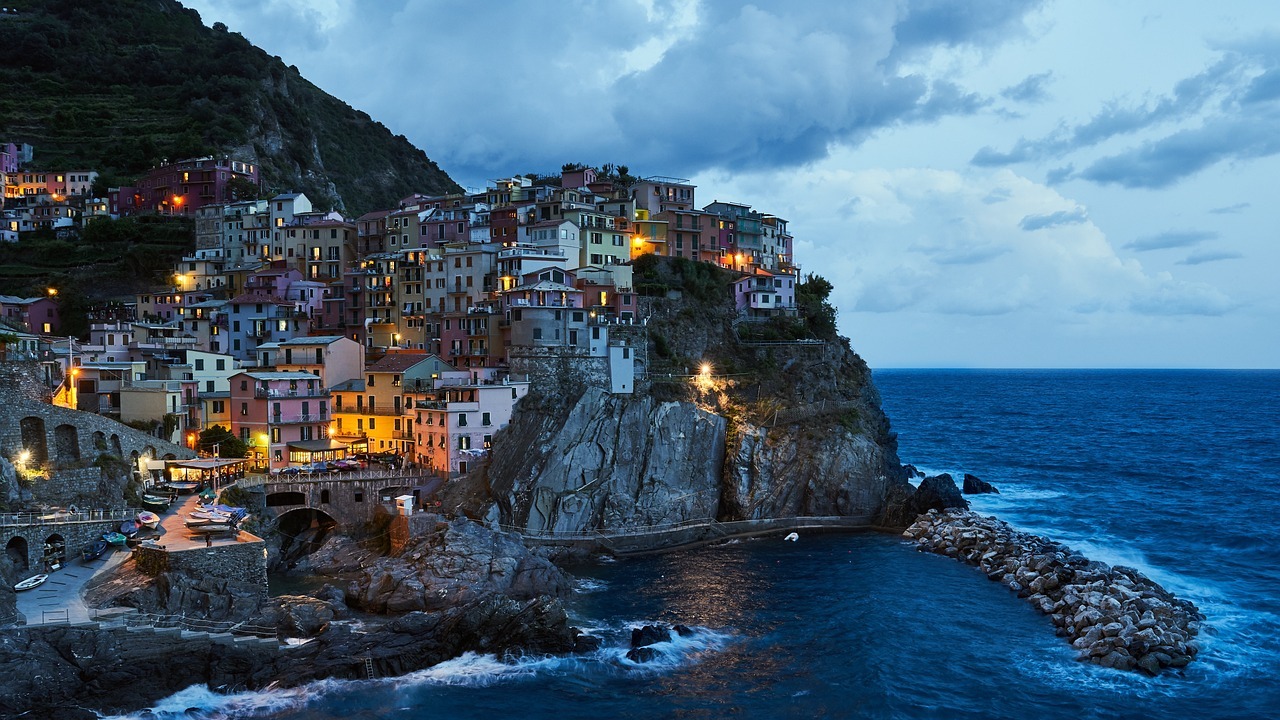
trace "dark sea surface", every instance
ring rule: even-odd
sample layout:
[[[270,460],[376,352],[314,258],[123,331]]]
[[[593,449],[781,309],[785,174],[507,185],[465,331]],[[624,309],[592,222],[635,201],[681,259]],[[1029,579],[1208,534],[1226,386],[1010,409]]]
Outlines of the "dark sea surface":
[[[193,687],[155,707],[159,717],[179,717],[193,706],[209,717],[318,718],[717,718],[721,717],[1022,718],[1038,720],[1133,717],[1196,719],[1280,718],[1280,371],[906,371],[874,374],[900,442],[900,456],[929,472],[973,473],[998,486],[1002,494],[975,498],[974,508],[1067,543],[1094,559],[1137,567],[1176,593],[1196,602],[1208,617],[1201,658],[1184,672],[1152,679],[1079,663],[1046,617],[977,571],[948,558],[920,553],[894,535],[809,535],[796,542],[769,539],[575,568],[582,585],[570,608],[579,624],[606,636],[606,648],[588,657],[502,662],[490,656],[470,655],[402,678],[367,682],[324,682],[293,690],[221,696]],[[656,620],[697,626],[696,636],[665,645],[661,662],[641,667],[623,659],[629,627]]]

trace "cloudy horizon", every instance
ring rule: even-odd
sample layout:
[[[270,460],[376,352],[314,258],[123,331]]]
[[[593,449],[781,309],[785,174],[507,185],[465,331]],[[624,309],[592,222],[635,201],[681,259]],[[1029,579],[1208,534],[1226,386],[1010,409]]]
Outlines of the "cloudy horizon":
[[[1277,296],[1270,274],[1280,255],[1270,238],[1278,217],[1267,183],[1280,166],[1280,7],[1264,3],[1202,4],[1003,1],[977,4],[936,0],[809,3],[657,0],[469,5],[430,0],[358,3],[335,0],[189,0],[208,26],[219,21],[300,70],[305,78],[404,135],[466,188],[516,173],[556,171],[565,162],[626,164],[635,174],[685,176],[698,185],[699,204],[731,199],[789,219],[800,267],[831,279],[843,334],[873,367],[1280,367]]]

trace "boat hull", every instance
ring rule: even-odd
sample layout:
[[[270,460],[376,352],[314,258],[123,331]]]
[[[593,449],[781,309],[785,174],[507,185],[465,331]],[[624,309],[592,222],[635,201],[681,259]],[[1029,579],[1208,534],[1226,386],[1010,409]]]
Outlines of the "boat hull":
[[[19,592],[33,589],[43,584],[48,578],[48,574],[37,574],[14,585],[14,590]]]

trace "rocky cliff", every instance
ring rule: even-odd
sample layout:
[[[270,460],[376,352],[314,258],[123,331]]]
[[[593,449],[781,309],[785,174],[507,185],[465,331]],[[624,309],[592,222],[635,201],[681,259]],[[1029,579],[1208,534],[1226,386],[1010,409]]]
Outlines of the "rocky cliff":
[[[536,535],[571,535],[659,528],[677,523],[814,516],[860,516],[875,524],[883,517],[887,498],[911,494],[898,460],[895,442],[867,367],[846,341],[804,316],[744,324],[732,307],[731,276],[710,266],[655,259],[637,265],[637,272],[661,297],[641,298],[641,329],[629,331],[637,350],[636,393],[616,396],[569,373],[553,370],[519,406],[511,424],[497,435],[489,464],[451,490],[450,502],[466,511]],[[817,311],[832,313],[823,296]]]

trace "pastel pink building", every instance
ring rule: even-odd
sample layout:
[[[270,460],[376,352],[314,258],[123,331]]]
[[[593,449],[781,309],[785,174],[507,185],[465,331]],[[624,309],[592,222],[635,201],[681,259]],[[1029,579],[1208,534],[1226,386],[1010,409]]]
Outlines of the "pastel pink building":
[[[795,312],[795,277],[788,274],[774,274],[759,268],[754,274],[745,275],[734,282],[734,291],[736,307],[740,311],[744,311],[750,316],[765,316]]]
[[[346,446],[329,439],[328,430],[330,421],[329,394],[320,377],[306,372],[269,371],[265,372],[242,372],[229,377],[230,391],[229,408],[232,430],[250,447],[252,456],[271,469],[346,455]]]

